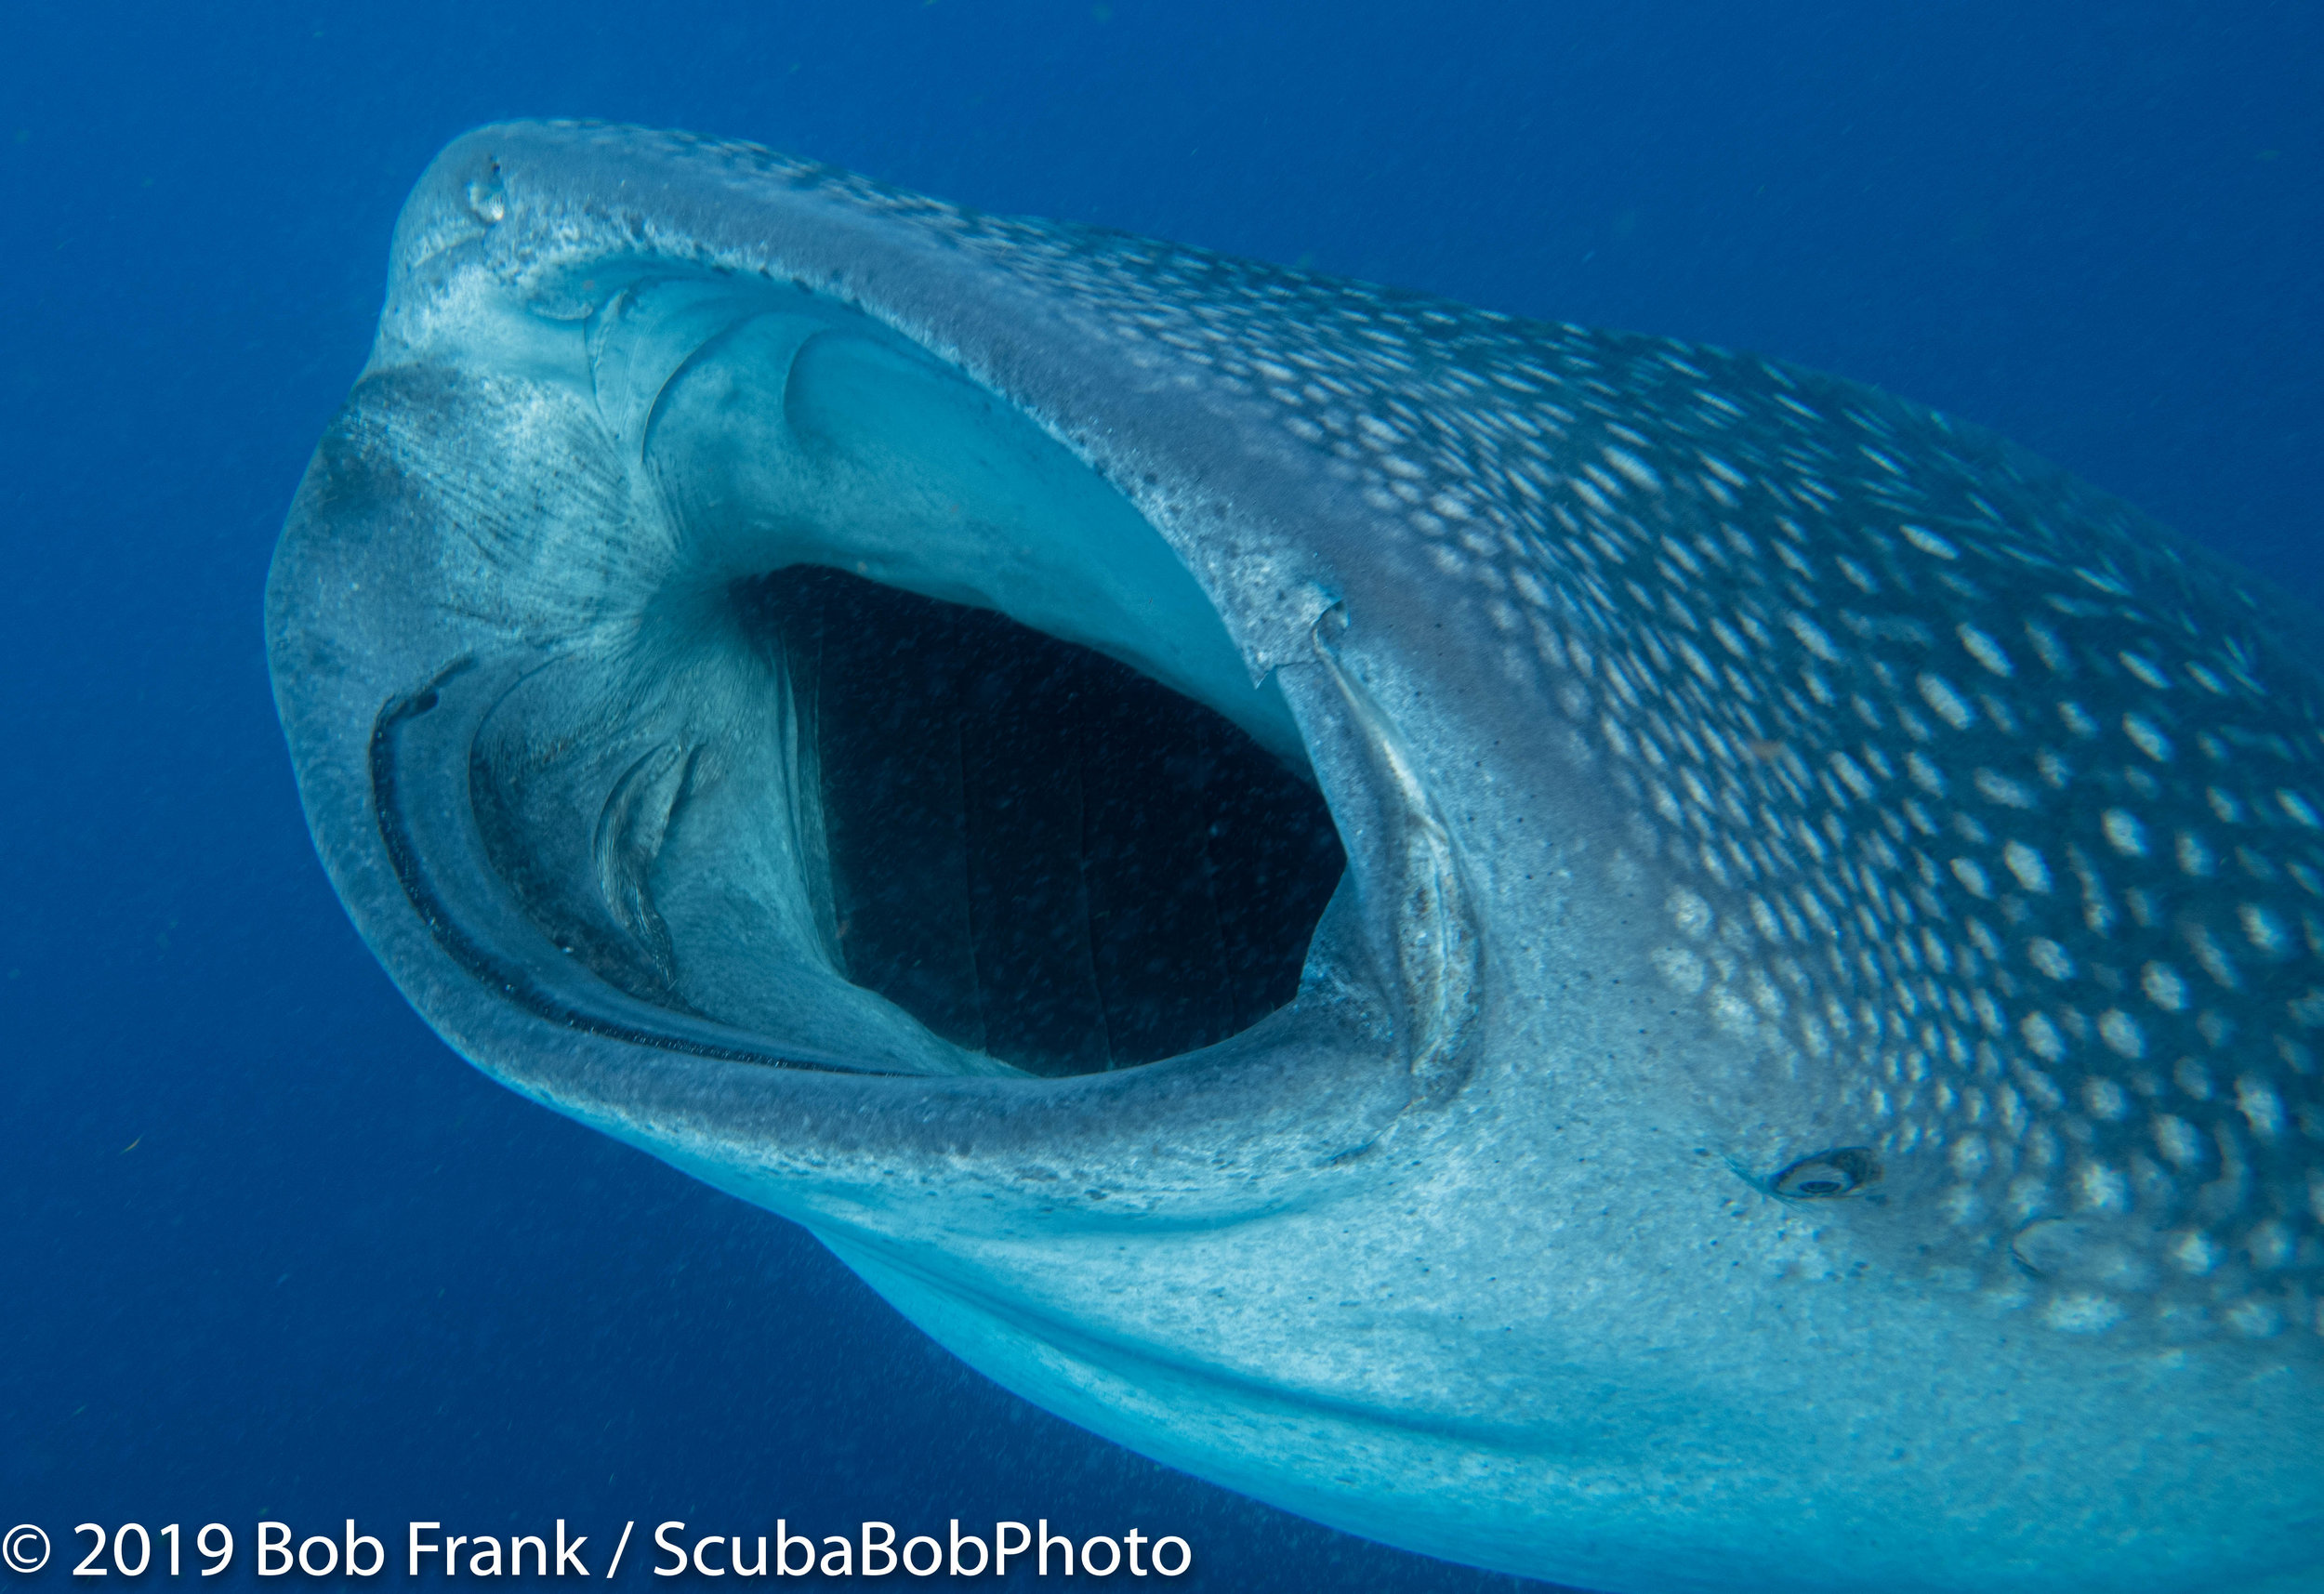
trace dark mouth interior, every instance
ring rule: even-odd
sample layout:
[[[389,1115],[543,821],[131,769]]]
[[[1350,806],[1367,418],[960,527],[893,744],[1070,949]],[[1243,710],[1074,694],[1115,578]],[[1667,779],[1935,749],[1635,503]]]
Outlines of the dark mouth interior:
[[[944,1039],[1043,1075],[1086,1073],[1156,1060],[1221,1041],[1293,999],[1311,935],[1345,863],[1323,797],[1225,718],[1110,658],[989,612],[895,590],[834,569],[797,565],[743,585],[736,596],[759,635],[780,639],[806,722],[814,726],[841,973],[893,1002]]]

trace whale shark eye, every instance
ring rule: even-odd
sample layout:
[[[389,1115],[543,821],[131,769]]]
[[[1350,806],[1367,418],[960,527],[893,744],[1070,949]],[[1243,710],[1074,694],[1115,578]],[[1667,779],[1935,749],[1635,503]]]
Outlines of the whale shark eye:
[[[1776,1194],[1792,1199],[1810,1200],[1828,1199],[1850,1195],[1880,1179],[1881,1167],[1869,1151],[1863,1148],[1836,1148],[1795,1162],[1777,1175],[1773,1187]]]

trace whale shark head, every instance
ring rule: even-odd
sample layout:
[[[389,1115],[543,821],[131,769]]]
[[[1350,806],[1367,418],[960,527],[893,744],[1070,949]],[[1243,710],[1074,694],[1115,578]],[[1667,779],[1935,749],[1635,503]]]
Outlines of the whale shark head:
[[[1332,1524],[1450,1559],[1613,1589],[1771,1588],[1841,1577],[1893,1588],[2212,1587],[2317,1573],[2324,1424],[2324,727],[2308,618],[2111,500],[1990,437],[1866,389],[1716,349],[1554,325],[1094,230],[984,217],[747,146],[609,127],[520,123],[463,137],[435,161],[403,213],[376,350],[307,473],[272,567],[266,614],[276,696],[320,855],[365,942],[447,1043],[506,1085],[808,1227],[917,1323],[1009,1388],[1142,1452]]]

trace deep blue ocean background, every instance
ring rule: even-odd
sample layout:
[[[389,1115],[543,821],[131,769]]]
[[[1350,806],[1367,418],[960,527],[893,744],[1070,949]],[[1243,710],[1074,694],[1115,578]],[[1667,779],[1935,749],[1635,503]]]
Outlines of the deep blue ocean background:
[[[798,1231],[502,1091],[456,1060],[409,1011],[351,932],[311,855],[268,694],[258,603],[271,546],[310,450],[365,358],[396,208],[434,150],[466,126],[509,115],[592,116],[746,138],[984,208],[1083,219],[1438,292],[1502,310],[1738,345],[1870,381],[2003,431],[2315,601],[2324,589],[2324,7],[2304,0],[1707,4],[1300,4],[1280,0],[891,0],[348,6],[9,0],[0,11],[0,1522],[45,1523],[61,1552],[31,1584],[65,1587],[80,1521],[233,1524],[244,1581],[257,1518],[394,1535],[414,1516],[477,1533],[640,1530],[622,1578],[644,1579],[651,1525],[676,1517],[695,1533],[1010,1517],[1188,1536],[1205,1589],[1470,1590],[1515,1585],[1328,1533],[1135,1458],[1019,1403],[951,1362]]]

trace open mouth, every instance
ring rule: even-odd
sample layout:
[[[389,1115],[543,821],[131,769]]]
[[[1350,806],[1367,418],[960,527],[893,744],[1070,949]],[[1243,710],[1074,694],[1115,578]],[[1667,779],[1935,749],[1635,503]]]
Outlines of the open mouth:
[[[480,982],[563,1025],[685,1051],[795,1066],[924,1074],[1076,1075],[1149,1063],[1221,1043],[1293,1001],[1313,934],[1346,863],[1288,706],[1272,681],[1255,687],[1217,612],[1177,556],[1120,494],[1022,415],[865,317],[793,288],[598,268],[570,317],[504,312],[574,404],[558,447],[588,451],[569,502],[528,528],[481,515],[460,530],[514,641],[478,648],[382,706],[371,741],[373,803],[397,877],[440,944]],[[408,446],[443,448],[448,427]],[[429,458],[442,478],[466,462]]]
[[[835,966],[853,983],[886,997],[951,1044],[1042,1074],[1081,1073],[1151,1061],[1220,1042],[1293,999],[1310,935],[1341,871],[1341,850],[1320,795],[1224,717],[1092,650],[1047,637],[995,613],[918,597],[826,568],[797,567],[763,578],[747,591],[786,648],[792,679],[813,699]]]

